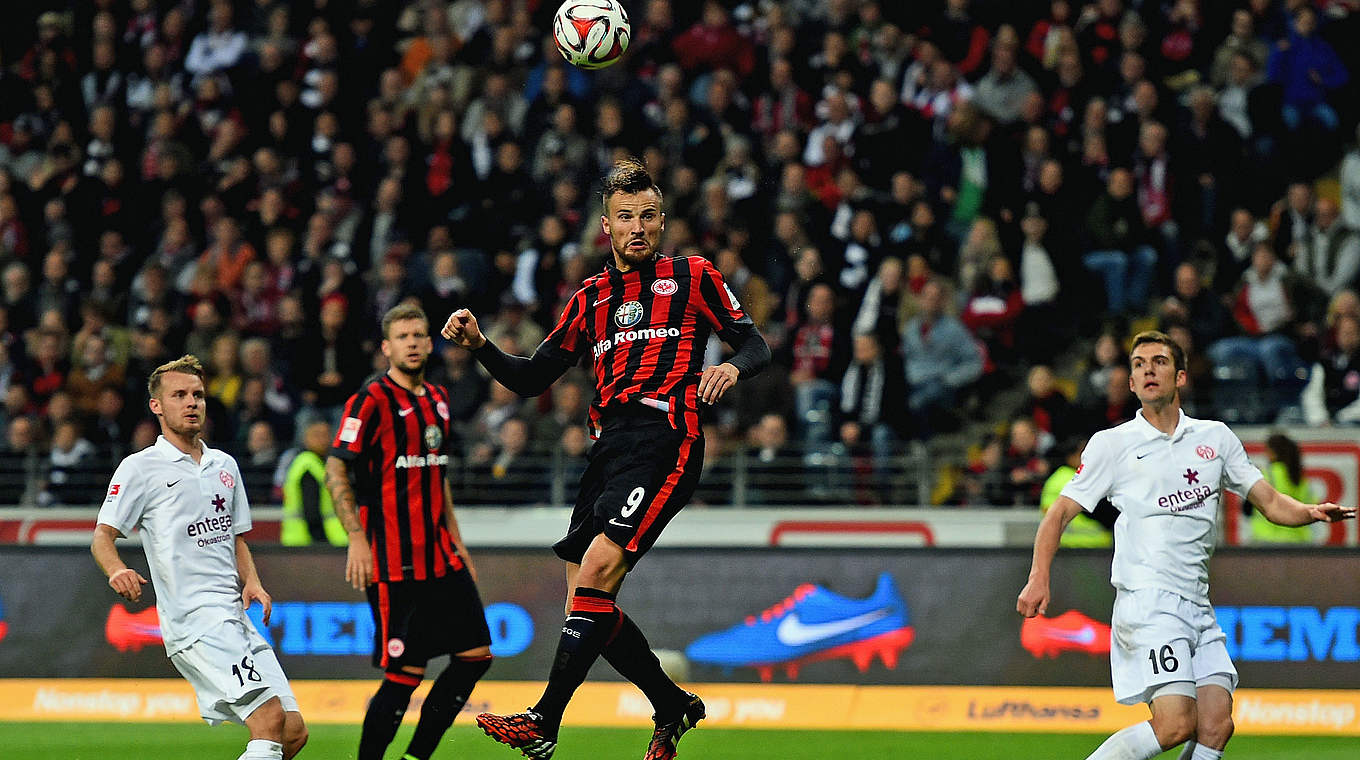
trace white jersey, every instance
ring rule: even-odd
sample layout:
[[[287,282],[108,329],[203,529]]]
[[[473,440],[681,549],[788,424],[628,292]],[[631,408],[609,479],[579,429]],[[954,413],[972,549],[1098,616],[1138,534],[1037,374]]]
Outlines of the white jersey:
[[[1154,588],[1169,591],[1188,599],[1208,603],[1208,560],[1215,545],[1217,517],[1224,485],[1243,497],[1263,475],[1247,456],[1239,439],[1221,422],[1190,418],[1182,411],[1174,434],[1166,435],[1150,424],[1139,410],[1133,420],[1095,434],[1085,448],[1080,469],[1061,492],[1090,512],[1106,496],[1120,513],[1115,525],[1115,550],[1110,581],[1116,588],[1128,590]]]
[[[116,469],[97,520],[127,535],[139,527],[155,590],[160,626],[167,654],[174,655],[229,619],[245,619],[240,596],[242,587],[235,556],[235,536],[251,529],[249,507],[238,465],[232,456],[204,445],[199,464],[161,436],[154,445],[125,458]]]

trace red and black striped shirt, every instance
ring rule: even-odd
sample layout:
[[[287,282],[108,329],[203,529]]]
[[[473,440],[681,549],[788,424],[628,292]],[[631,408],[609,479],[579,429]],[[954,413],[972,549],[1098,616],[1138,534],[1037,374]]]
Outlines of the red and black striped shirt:
[[[385,373],[373,379],[349,399],[330,454],[350,463],[359,515],[372,549],[376,576],[379,581],[426,580],[464,567],[444,522],[446,469],[451,428],[447,389],[425,382],[421,395],[406,390]]]
[[[698,431],[698,386],[709,336],[716,331],[718,337],[731,345],[755,327],[712,263],[700,257],[659,257],[624,273],[608,263],[604,271],[585,280],[540,348],[572,364],[587,354],[592,357],[597,386],[591,413],[591,430],[598,433],[601,413],[612,406],[636,400],[669,411],[673,425],[683,430]]]

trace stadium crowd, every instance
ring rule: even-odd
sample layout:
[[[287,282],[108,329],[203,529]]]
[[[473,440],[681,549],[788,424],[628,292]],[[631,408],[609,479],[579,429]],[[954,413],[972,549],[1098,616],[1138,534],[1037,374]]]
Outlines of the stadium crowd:
[[[144,387],[151,368],[189,351],[210,371],[210,439],[259,472],[266,500],[274,466],[310,420],[336,421],[341,403],[376,368],[379,315],[402,299],[416,298],[437,326],[453,308],[470,305],[505,351],[531,352],[582,278],[602,266],[608,245],[599,228],[598,177],[620,155],[641,155],[665,191],[666,253],[711,257],[771,345],[778,367],[740,386],[713,414],[710,459],[739,453],[751,464],[751,493],[778,479],[790,453],[857,457],[870,470],[895,451],[976,418],[1002,424],[939,502],[1035,504],[1046,473],[1072,441],[1133,413],[1122,349],[1133,328],[1162,326],[1189,352],[1189,411],[1237,422],[1295,419],[1313,424],[1360,422],[1360,148],[1353,143],[1358,97],[1360,14],[1356,0],[1051,0],[631,2],[632,44],[619,66],[589,73],[564,64],[547,33],[556,3],[539,0],[90,0],[35,0],[10,7],[0,34],[0,459],[4,503],[93,504],[104,481],[75,477],[155,439]],[[543,399],[526,402],[484,377],[461,351],[437,343],[429,378],[450,387],[465,451],[463,501],[544,501],[547,472],[533,453],[549,451],[578,472],[590,443],[582,424],[592,384],[576,369]],[[990,404],[1000,389],[1028,386],[1019,410]]]

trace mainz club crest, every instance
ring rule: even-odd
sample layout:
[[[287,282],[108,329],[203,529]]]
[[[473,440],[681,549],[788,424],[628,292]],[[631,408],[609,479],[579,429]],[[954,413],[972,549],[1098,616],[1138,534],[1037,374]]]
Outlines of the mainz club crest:
[[[1212,447],[1205,445],[1201,445],[1196,448],[1196,452],[1201,459],[1208,460],[1212,460],[1215,456],[1216,452]]]
[[[234,488],[235,484],[234,477],[229,472],[222,470],[219,475],[221,482],[228,488]]]

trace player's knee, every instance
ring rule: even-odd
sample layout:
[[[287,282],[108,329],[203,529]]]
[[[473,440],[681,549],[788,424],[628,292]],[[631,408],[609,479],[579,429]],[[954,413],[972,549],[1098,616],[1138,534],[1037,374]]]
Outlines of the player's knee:
[[[1152,720],[1152,726],[1159,742],[1163,748],[1170,748],[1181,744],[1196,737],[1198,723],[1196,714],[1193,709],[1188,711],[1169,712],[1155,715]]]
[[[1223,748],[1234,733],[1235,725],[1231,715],[1209,717],[1201,716],[1198,721],[1197,738],[1199,743],[1217,749]]]
[[[289,760],[298,754],[306,744],[309,738],[309,731],[299,714],[293,719],[294,714],[290,713],[285,721],[284,736],[284,760]]]
[[[272,697],[257,708],[244,721],[254,737],[279,741],[284,735],[285,723],[285,715],[278,697]]]

